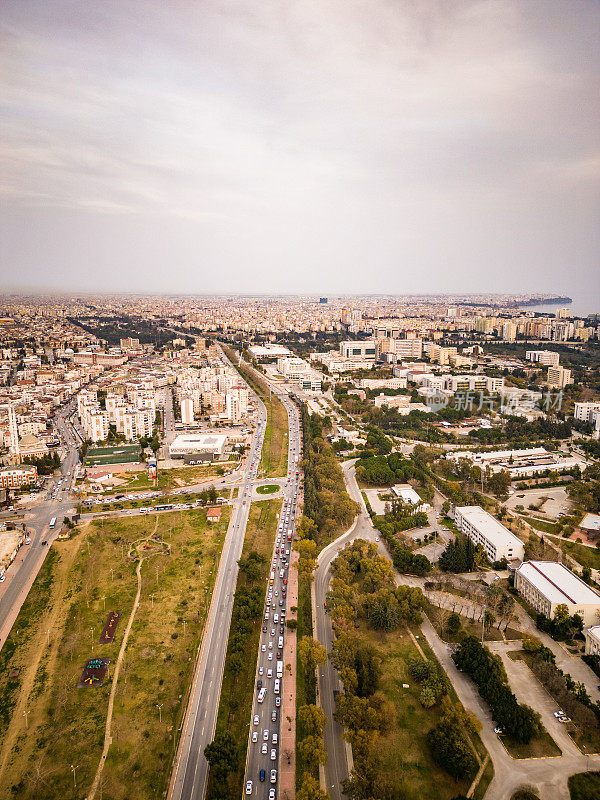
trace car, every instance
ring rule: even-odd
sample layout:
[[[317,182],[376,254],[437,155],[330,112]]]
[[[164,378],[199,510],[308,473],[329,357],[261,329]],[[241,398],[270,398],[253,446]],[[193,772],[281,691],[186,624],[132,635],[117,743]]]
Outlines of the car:
[[[275,788],[271,788],[269,791],[268,800],[276,800]]]
[[[376,542],[379,542],[380,540],[379,536],[378,538],[377,536],[375,539]]]
[[[274,761],[277,757],[277,753],[276,749],[272,748],[270,754],[270,759]]]
[[[259,669],[259,675],[263,675],[264,671],[264,667],[262,666],[260,666]]]
[[[263,743],[261,747],[261,754],[266,754],[268,749],[268,747],[267,743]]]
[[[560,710],[558,710],[554,712],[554,717],[558,718],[558,717],[566,715],[564,713],[564,711]]]
[[[266,778],[266,773],[265,769],[261,769],[259,773],[259,778],[260,782],[264,782]]]
[[[266,652],[266,644],[262,644],[261,648],[262,652]]]
[[[272,649],[273,647],[273,642],[271,641],[269,641],[268,646],[269,649]]]
[[[280,650],[278,650],[276,656],[277,659],[280,660],[282,659],[282,651]]]
[[[264,741],[268,741],[269,739],[269,730],[267,729],[263,729],[263,739]]]
[[[281,698],[278,696],[276,696],[275,699],[275,703],[276,707],[280,707],[281,703]]]
[[[567,723],[571,721],[571,719],[566,715],[562,715],[558,717],[557,716],[557,720],[562,723]]]
[[[495,726],[494,729],[494,733],[496,733],[498,735],[503,735],[504,733],[504,728],[500,726]]]
[[[271,716],[272,721],[275,722],[277,719],[277,714],[276,710],[273,710]]]
[[[259,679],[257,682],[256,687],[257,687],[257,691],[261,691],[260,690],[262,687],[262,680]]]
[[[275,636],[276,633],[275,628],[271,628],[271,636]]]
[[[252,780],[248,780],[246,783],[245,791],[246,795],[251,795],[253,790],[253,784]]]
[[[253,719],[253,725],[256,726],[259,724],[259,716],[260,715],[256,714]]]
[[[272,735],[272,744],[276,745],[278,742],[278,735],[275,731]]]
[[[283,581],[284,585],[287,585],[287,578],[284,578]]]
[[[272,783],[276,783],[277,777],[277,771],[274,769],[272,769],[270,773],[270,782]]]
[[[262,627],[262,632],[265,633],[267,632],[267,627],[268,626],[264,625]]]
[[[268,654],[268,660],[271,661],[273,660],[273,654],[274,653],[270,652]],[[267,671],[270,672],[270,670]]]

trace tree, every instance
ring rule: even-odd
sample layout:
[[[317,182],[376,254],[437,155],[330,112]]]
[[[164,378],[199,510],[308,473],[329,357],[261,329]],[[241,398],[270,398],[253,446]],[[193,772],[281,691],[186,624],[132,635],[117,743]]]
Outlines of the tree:
[[[459,727],[444,717],[441,722],[427,734],[426,739],[434,761],[445,770],[457,781],[473,774],[478,766],[468,741]]]
[[[297,800],[329,800],[329,795],[321,790],[319,781],[308,772],[305,772],[302,778],[302,782],[300,788],[296,794]]]
[[[325,664],[327,660],[327,650],[318,641],[310,637],[305,636],[300,641],[298,645],[298,655],[302,664],[304,671],[311,674],[315,672],[316,666]]]
[[[453,611],[449,616],[446,621],[446,628],[452,636],[456,636],[461,628],[461,619],[459,614]]]
[[[327,720],[323,710],[319,707],[313,704],[301,706],[298,710],[298,721],[302,729],[307,735],[314,736],[322,736],[323,731]]]
[[[310,735],[304,737],[298,742],[297,746],[299,753],[306,764],[316,768],[320,764],[325,764],[327,761],[327,754],[325,750],[323,739],[319,736],[314,736]]]
[[[229,729],[216,734],[212,742],[207,745],[204,750],[204,754],[214,773],[216,780],[221,784],[225,782],[229,773],[236,767],[237,757],[237,749],[232,735]]]

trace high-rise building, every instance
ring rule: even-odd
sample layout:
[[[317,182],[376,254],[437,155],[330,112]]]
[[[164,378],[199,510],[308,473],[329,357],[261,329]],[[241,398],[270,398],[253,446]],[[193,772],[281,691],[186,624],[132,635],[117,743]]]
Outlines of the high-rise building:
[[[181,420],[184,425],[189,425],[193,424],[194,420],[194,404],[193,399],[189,397],[186,397],[181,400],[180,406],[181,410]]]
[[[548,371],[547,382],[548,388],[563,389],[569,384],[573,383],[571,370],[567,369],[559,365],[557,366],[549,366]]]

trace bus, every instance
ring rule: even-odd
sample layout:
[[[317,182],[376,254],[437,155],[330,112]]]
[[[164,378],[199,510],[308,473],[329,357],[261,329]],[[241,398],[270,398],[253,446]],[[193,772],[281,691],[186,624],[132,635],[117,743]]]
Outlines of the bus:
[[[54,517],[50,519],[50,526],[49,524],[50,529],[54,529],[58,518]]]

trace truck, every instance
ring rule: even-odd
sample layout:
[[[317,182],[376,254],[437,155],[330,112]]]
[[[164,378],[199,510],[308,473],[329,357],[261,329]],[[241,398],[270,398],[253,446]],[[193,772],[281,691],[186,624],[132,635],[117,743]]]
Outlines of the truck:
[[[277,677],[277,678],[281,679],[283,675],[283,662],[280,660],[281,661],[277,661],[276,673]]]

